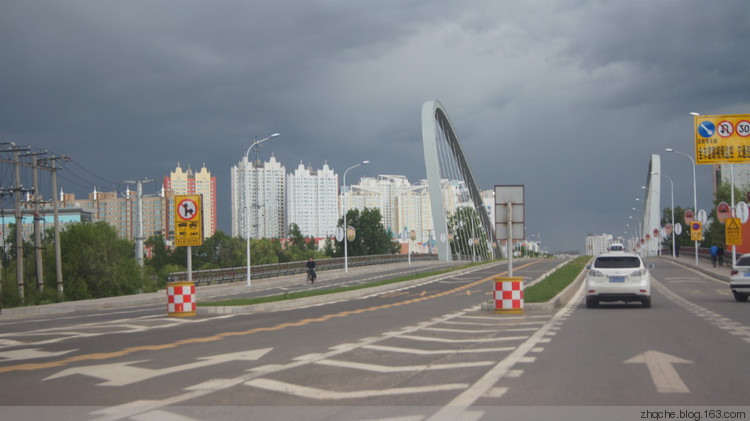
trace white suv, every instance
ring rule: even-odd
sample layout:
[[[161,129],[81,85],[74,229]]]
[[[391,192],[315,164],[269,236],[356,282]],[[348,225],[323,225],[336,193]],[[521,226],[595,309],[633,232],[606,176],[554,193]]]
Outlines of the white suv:
[[[730,282],[730,288],[737,302],[747,302],[750,295],[750,254],[743,254],[737,258],[735,268],[731,271]]]
[[[647,308],[651,307],[650,280],[649,270],[653,268],[653,264],[645,266],[640,256],[636,254],[620,252],[611,252],[597,256],[592,264],[587,265],[586,290],[586,304],[588,308],[595,308],[602,302],[624,301],[625,302],[640,301],[643,307]]]

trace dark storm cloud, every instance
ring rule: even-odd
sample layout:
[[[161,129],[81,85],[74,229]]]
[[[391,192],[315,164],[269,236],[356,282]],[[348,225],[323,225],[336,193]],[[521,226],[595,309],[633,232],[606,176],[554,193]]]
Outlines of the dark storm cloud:
[[[276,156],[290,171],[301,161],[319,168],[325,161],[338,171],[365,158],[373,162],[355,175],[402,174],[414,182],[423,177],[420,114],[423,102],[438,98],[447,109],[482,188],[500,184],[526,184],[528,232],[540,233],[551,249],[581,249],[586,232],[620,233],[644,184],[650,155],[671,147],[691,152],[692,121],[689,110],[710,114],[750,112],[749,11],[746,1],[595,1],[571,0],[515,2],[395,1],[40,1],[4,0],[0,6],[0,137],[69,155],[86,168],[108,180],[163,177],[178,163],[196,168],[205,164],[219,180],[219,228],[229,232],[229,168],[239,160],[254,139],[279,131],[282,136],[267,143],[260,157]],[[676,202],[692,202],[691,169],[684,158],[663,156],[664,172],[674,176]],[[710,205],[710,169],[699,168],[699,202]]]

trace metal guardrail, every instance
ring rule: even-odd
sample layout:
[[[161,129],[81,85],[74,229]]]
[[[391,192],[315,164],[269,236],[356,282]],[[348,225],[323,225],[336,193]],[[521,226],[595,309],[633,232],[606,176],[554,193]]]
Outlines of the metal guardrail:
[[[240,267],[193,271],[192,280],[196,286],[246,281],[247,277],[246,267]],[[306,261],[299,261],[276,264],[256,265],[251,267],[251,279],[256,279],[306,273]],[[405,262],[408,260],[408,256],[403,254],[358,256],[347,258],[349,267]],[[344,268],[344,258],[333,258],[316,260],[318,271]],[[434,254],[411,254],[411,261],[437,260],[438,256]],[[173,272],[168,277],[168,283],[187,280],[187,272]]]

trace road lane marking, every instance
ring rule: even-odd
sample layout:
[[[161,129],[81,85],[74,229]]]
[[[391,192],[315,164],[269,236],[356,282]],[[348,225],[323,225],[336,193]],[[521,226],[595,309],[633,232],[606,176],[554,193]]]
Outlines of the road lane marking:
[[[410,366],[390,366],[375,364],[350,362],[330,359],[316,361],[315,364],[329,366],[344,368],[348,368],[379,373],[396,373],[420,371],[458,369],[479,367],[493,365],[494,361],[482,361],[461,363],[445,364],[412,365]]]
[[[450,402],[430,417],[427,421],[434,421],[452,419],[463,419],[462,415],[468,412],[469,407],[494,387],[497,382],[511,370],[514,365],[526,359],[526,355],[546,336],[550,333],[549,329],[556,324],[576,306],[580,303],[585,286],[582,282],[575,295],[565,306],[552,316],[547,323],[496,365],[492,368],[481,378],[470,386]]]
[[[234,361],[254,361],[259,359],[274,348],[266,348],[255,350],[201,357],[196,362],[159,369],[142,368],[133,365],[144,361],[136,361],[90,366],[75,367],[64,370],[43,379],[45,381],[77,374],[97,378],[105,381],[97,384],[97,386],[124,386],[156,377],[183,371]]]
[[[505,352],[514,350],[516,347],[483,348],[478,348],[455,350],[451,349],[447,350],[427,350],[408,348],[377,345],[365,345],[363,348],[365,349],[392,352],[397,353],[402,353],[418,355],[428,355],[451,354],[474,353],[484,353]]]
[[[457,333],[475,334],[484,333],[493,333],[498,331],[495,329],[457,329],[445,328],[431,327],[433,328],[428,328],[422,329],[426,331]]]
[[[310,324],[326,322],[332,319],[347,317],[356,314],[361,314],[413,304],[447,296],[472,288],[507,273],[507,271],[484,278],[478,281],[460,286],[443,292],[393,303],[376,305],[371,307],[333,313],[314,318],[302,319],[297,321],[278,324],[274,326],[262,327],[239,331],[222,332],[212,336],[188,338],[169,343],[135,346],[105,353],[95,353],[79,355],[60,360],[41,363],[29,363],[0,367],[0,374],[15,371],[30,371],[64,366],[75,362],[110,359],[124,356],[143,351],[155,351],[171,349],[198,343],[209,343],[223,340],[227,338],[246,336],[258,333],[279,331],[293,327],[302,327]],[[533,261],[515,268],[518,270],[539,263],[539,261]]]
[[[654,279],[653,286],[670,300],[680,306],[707,322],[739,338],[745,342],[750,344],[750,327],[721,315],[684,298],[672,291],[658,281]]]
[[[373,397],[435,392],[459,390],[466,388],[469,384],[461,383],[446,384],[418,387],[407,387],[386,389],[339,392],[297,385],[270,379],[259,378],[245,382],[245,385],[269,391],[292,395],[299,397],[318,400],[332,400],[355,399],[371,398]]]
[[[36,359],[56,357],[76,351],[78,350],[76,349],[67,350],[55,352],[44,351],[38,348],[27,348],[9,351],[0,352],[0,359],[3,359],[7,361],[16,360],[21,360]]]
[[[624,363],[641,363],[646,364],[658,393],[691,393],[674,368],[672,364],[692,364],[692,361],[687,360],[664,353],[651,350],[629,359]]]
[[[408,339],[418,341],[429,342],[452,343],[485,343],[492,342],[509,341],[526,339],[529,337],[527,336],[501,337],[497,338],[487,338],[465,339],[450,339],[434,337],[426,337],[410,335],[403,335],[398,338],[404,339]]]

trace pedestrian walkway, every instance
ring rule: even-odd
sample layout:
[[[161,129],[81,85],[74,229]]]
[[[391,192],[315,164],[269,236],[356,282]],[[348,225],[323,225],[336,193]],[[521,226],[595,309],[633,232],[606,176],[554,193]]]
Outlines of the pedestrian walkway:
[[[696,265],[695,253],[691,250],[688,254],[684,250],[678,257],[674,258],[675,262],[682,265],[699,271],[708,275],[724,281],[729,282],[730,274],[732,267],[732,255],[730,250],[726,253],[723,266],[721,266],[717,263],[716,267],[713,266],[709,258],[702,258],[699,254],[698,264]],[[674,260],[670,253],[660,256],[661,259],[668,260]]]

